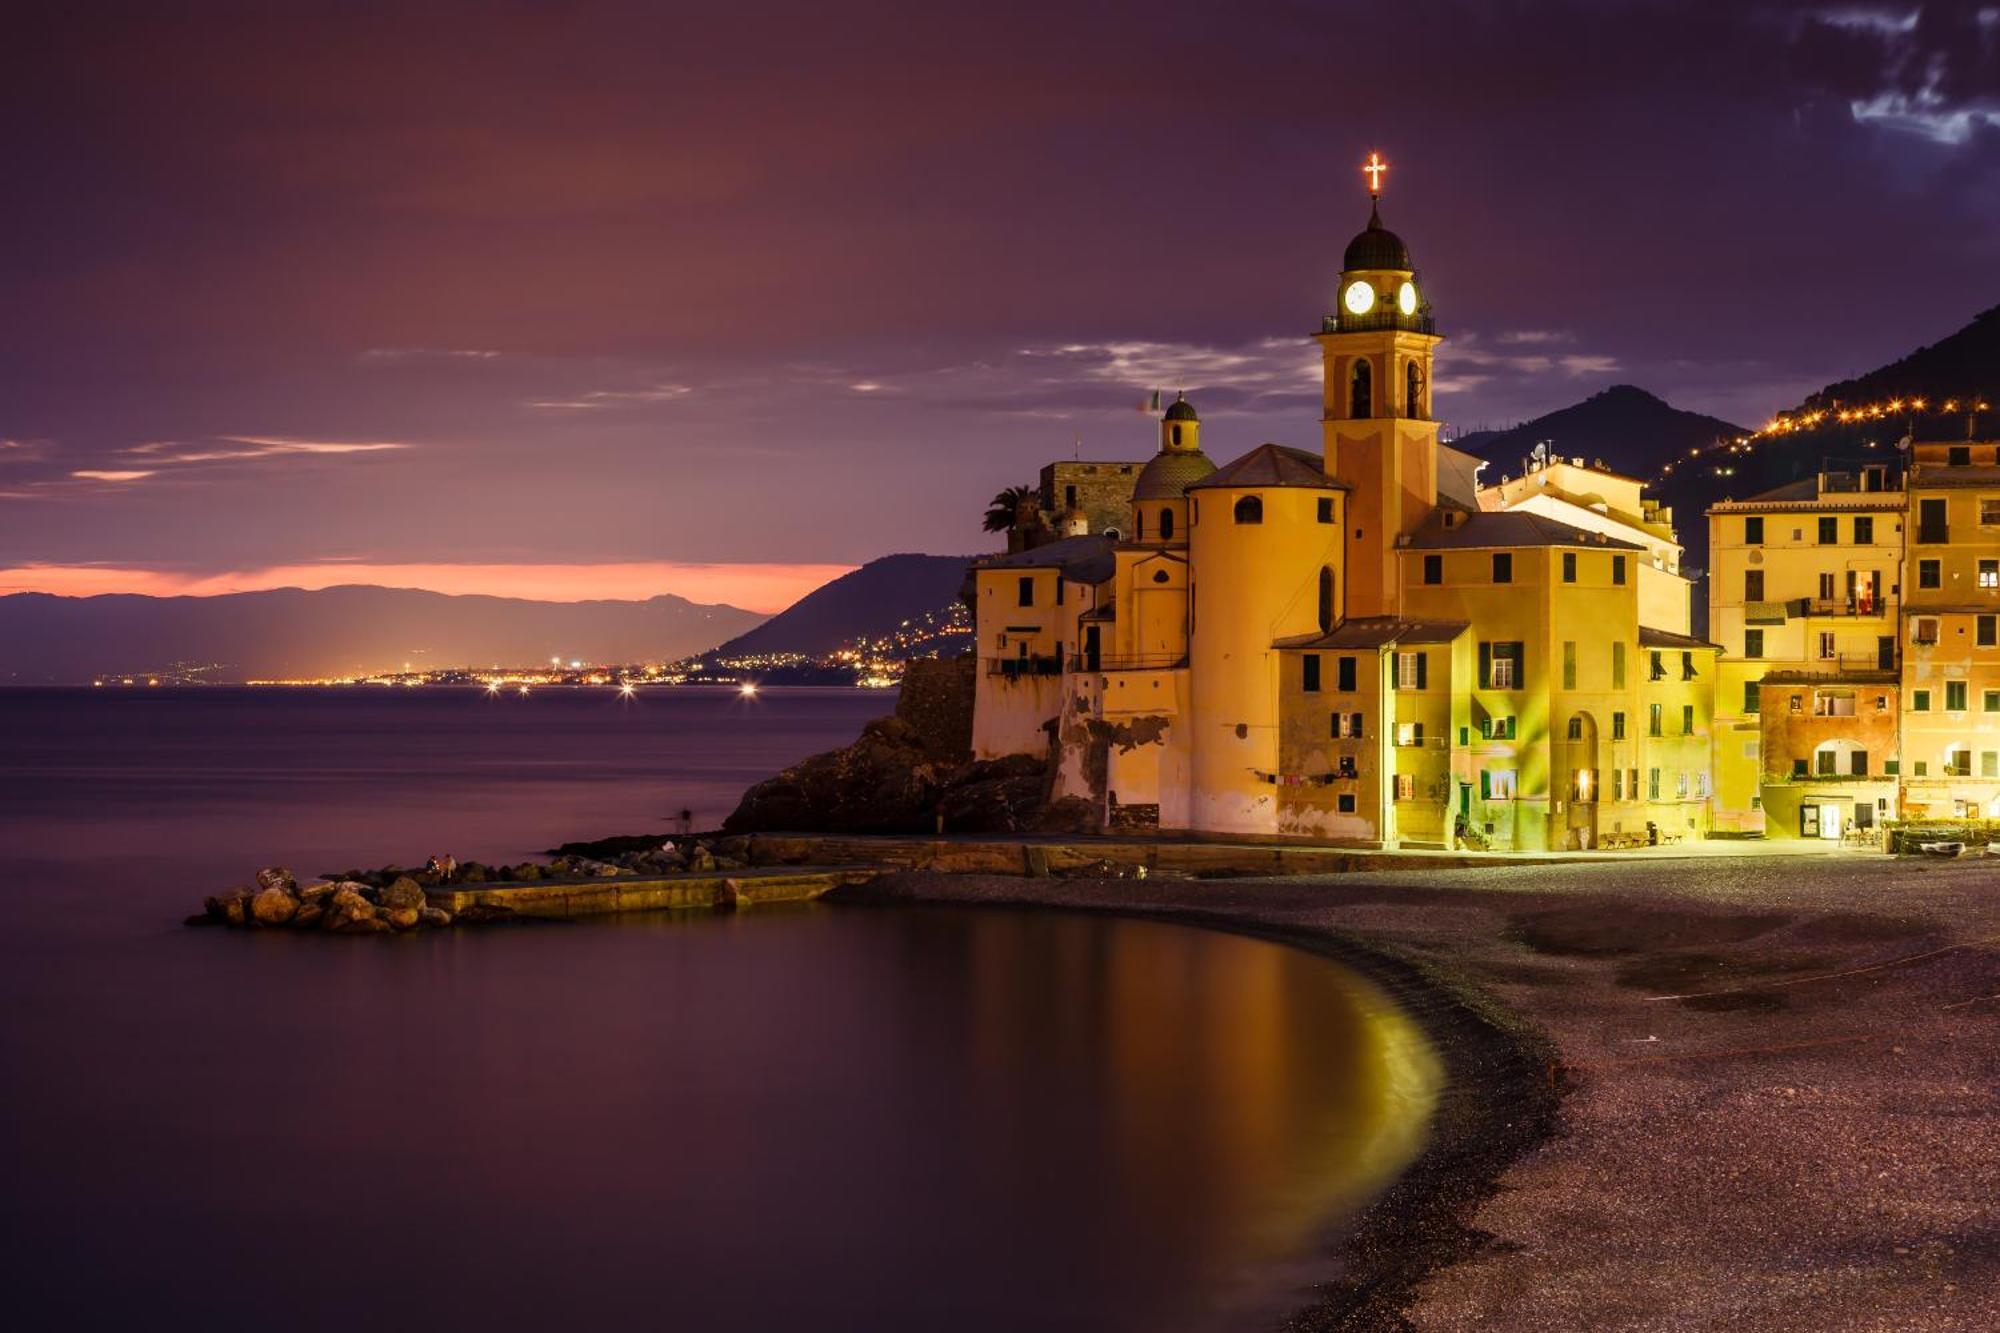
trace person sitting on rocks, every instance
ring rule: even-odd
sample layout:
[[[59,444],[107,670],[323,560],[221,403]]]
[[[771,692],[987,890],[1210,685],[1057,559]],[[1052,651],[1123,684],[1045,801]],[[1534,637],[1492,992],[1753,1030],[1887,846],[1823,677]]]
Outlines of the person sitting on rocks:
[[[447,853],[442,856],[432,855],[426,864],[426,873],[436,877],[436,882],[441,883],[449,882],[456,878],[458,870],[458,864],[453,856]]]

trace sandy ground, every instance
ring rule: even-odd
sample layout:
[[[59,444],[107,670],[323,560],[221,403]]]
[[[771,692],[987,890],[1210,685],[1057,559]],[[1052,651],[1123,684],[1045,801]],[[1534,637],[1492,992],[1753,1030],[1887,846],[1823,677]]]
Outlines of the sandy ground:
[[[1298,1327],[1518,1330],[2000,1330],[2000,863],[1766,855],[1273,879],[1100,881],[905,874],[878,882],[868,896],[1041,904],[1216,918],[1306,941],[1352,939],[1413,965],[1426,982],[1397,989],[1450,1054],[1459,1080],[1435,1157],[1364,1219],[1353,1264],[1371,1290],[1325,1292]],[[1506,1056],[1495,1051],[1489,1002],[1525,1021]],[[1538,1099],[1525,1069],[1562,1094]]]

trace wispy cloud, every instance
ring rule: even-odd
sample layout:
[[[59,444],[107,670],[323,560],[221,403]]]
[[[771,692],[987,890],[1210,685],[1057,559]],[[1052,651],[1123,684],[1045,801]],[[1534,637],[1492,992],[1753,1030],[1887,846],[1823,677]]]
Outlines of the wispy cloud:
[[[119,453],[164,464],[189,464],[244,461],[282,457],[333,456],[407,450],[416,446],[402,441],[322,441],[248,435],[215,437],[227,444],[241,447],[221,448],[170,441],[152,441],[129,447]]]
[[[156,470],[120,470],[80,469],[72,471],[69,475],[76,479],[109,483],[127,483],[134,482],[159,475]]]
[[[459,360],[476,361],[497,359],[502,355],[499,351],[486,349],[433,348],[419,347],[385,347],[365,349],[360,355],[362,362],[402,362],[428,360]]]
[[[577,410],[597,410],[645,404],[668,402],[688,397],[696,391],[692,386],[681,384],[664,384],[638,390],[593,390],[568,398],[531,399],[528,406],[538,409]]]
[[[1854,123],[1918,137],[1949,148],[1967,144],[1983,129],[2000,128],[2000,90],[1993,85],[1994,37],[2000,26],[2000,7],[1932,3],[1918,6],[1840,6],[1805,12],[1795,33],[1829,58],[1824,85],[1843,96]]]

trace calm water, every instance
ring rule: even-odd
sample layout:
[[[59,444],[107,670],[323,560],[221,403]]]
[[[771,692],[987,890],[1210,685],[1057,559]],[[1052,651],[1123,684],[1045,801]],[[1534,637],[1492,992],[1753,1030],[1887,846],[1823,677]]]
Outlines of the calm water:
[[[1420,1135],[1432,1066],[1405,1022],[1366,987],[1326,962],[1258,941],[1163,925],[1030,913],[820,907],[372,940],[183,930],[177,923],[205,891],[273,861],[306,873],[443,852],[515,860],[566,838],[655,829],[684,803],[713,824],[752,779],[851,736],[890,701],[849,691],[660,692],[623,704],[607,694],[545,690],[524,700],[455,692],[0,691],[0,1138],[6,1305],[14,1326],[383,1327],[992,1330],[1193,1328],[1259,1314],[1319,1272],[1325,1225],[1404,1161]]]

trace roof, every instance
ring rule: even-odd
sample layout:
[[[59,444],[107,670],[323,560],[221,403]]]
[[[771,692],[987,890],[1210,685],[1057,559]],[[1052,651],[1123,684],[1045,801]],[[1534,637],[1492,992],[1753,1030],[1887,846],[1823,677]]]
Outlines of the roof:
[[[1719,650],[1721,646],[1696,636],[1680,634],[1653,627],[1641,625],[1639,629],[1639,645],[1644,648],[1675,648],[1687,650]]]
[[[1402,239],[1381,225],[1378,202],[1372,206],[1368,226],[1351,240],[1346,249],[1343,260],[1343,270],[1412,270],[1409,250]]]
[[[975,562],[974,570],[1054,568],[1060,571],[1063,577],[1073,582],[1096,584],[1111,578],[1115,572],[1114,541],[1104,536],[1085,535],[1065,538],[1037,546],[1025,551],[987,556]]]
[[[1956,466],[1938,463],[1918,463],[1909,470],[1906,485],[1911,489],[1970,487],[1992,488],[2000,485],[2000,466],[1984,465],[1964,465]]]
[[[1822,494],[1818,477],[1809,477],[1775,487],[1742,500],[1726,499],[1710,505],[1706,512],[1742,512],[1765,508],[1795,508],[1814,507],[1844,511],[1863,509],[1885,511],[1904,508],[1902,489],[1869,491],[1853,490],[1828,490]]]
[[[1605,535],[1575,528],[1540,515],[1519,511],[1482,511],[1471,514],[1447,528],[1442,515],[1435,513],[1426,518],[1406,544],[1409,549],[1459,549],[1560,546],[1642,552],[1645,546]]]
[[[1348,619],[1327,632],[1277,640],[1273,646],[1283,649],[1341,649],[1376,648],[1392,644],[1449,644],[1471,627],[1467,621],[1428,621],[1408,620],[1395,617],[1362,617]]]
[[[1231,488],[1251,489],[1292,487],[1347,491],[1347,486],[1326,474],[1321,456],[1311,452],[1267,442],[1190,485],[1186,489]]]
[[[1187,401],[1184,392],[1178,394],[1175,402],[1166,409],[1162,420],[1172,422],[1179,421],[1198,422],[1199,418],[1192,404]]]
[[[1136,501],[1182,498],[1188,486],[1215,472],[1215,464],[1202,452],[1165,450],[1155,455],[1142,469],[1135,484],[1132,497]]]
[[[1437,449],[1437,491],[1440,498],[1471,511],[1477,511],[1480,507],[1477,497],[1478,486],[1476,478],[1478,468],[1484,465],[1485,460],[1447,445],[1440,444]]]

